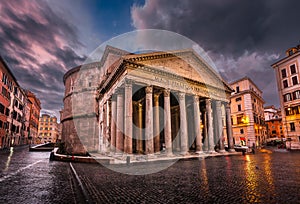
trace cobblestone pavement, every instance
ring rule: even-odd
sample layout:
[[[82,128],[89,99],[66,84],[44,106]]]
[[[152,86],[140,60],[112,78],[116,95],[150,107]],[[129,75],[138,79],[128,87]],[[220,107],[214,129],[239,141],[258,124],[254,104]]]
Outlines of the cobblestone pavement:
[[[300,203],[300,193],[299,189],[300,183],[300,152],[274,152],[267,150],[263,150],[254,155],[222,157],[212,157],[200,160],[199,159],[180,161],[165,170],[152,174],[134,176],[115,172],[104,167],[99,164],[85,164],[75,163],[73,165],[87,190],[91,199],[95,203],[203,203]],[[155,168],[156,163],[150,164],[130,164],[129,166],[121,165],[117,168],[130,168],[130,171],[135,171],[139,172],[146,168]]]
[[[50,152],[28,152],[28,146],[14,148],[9,151],[0,150],[0,203],[26,203],[30,204],[39,203],[82,203],[81,201],[76,182],[72,174],[68,163],[58,162],[50,162],[49,159]]]
[[[93,203],[249,203],[253,202],[260,203],[300,203],[300,195],[299,191],[300,181],[300,152],[272,152],[268,150],[264,150],[254,155],[210,157],[211,158],[179,161],[166,169],[157,173],[145,175],[129,175],[116,172],[97,164],[72,163]],[[68,163],[62,162],[49,161],[49,152],[28,152],[28,147],[15,148],[10,151],[0,151],[0,203],[86,203]],[[135,164],[114,166],[121,171],[129,171],[138,174],[149,168],[156,169],[159,164],[154,162],[146,164]]]

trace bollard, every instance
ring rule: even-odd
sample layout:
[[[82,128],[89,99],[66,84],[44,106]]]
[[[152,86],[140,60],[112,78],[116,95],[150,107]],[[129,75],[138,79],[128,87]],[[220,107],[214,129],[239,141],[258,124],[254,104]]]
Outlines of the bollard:
[[[130,164],[130,156],[128,156],[127,155],[126,162],[127,165]]]
[[[53,150],[50,154],[50,159],[49,157],[50,161],[52,161],[54,160],[54,153]]]

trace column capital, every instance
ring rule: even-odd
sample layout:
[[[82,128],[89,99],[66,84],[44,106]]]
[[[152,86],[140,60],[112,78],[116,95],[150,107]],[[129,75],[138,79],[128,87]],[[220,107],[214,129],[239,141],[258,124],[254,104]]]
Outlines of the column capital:
[[[185,93],[181,92],[178,92],[178,96],[179,100],[181,100],[185,99]]]
[[[156,102],[159,98],[160,94],[156,93],[154,93],[154,99]]]
[[[126,87],[131,87],[134,82],[132,79],[124,79],[125,88]]]
[[[200,102],[199,101],[199,96],[197,95],[193,95],[193,99],[194,103]]]
[[[153,91],[154,99],[158,99],[159,97],[162,93],[162,91]]]
[[[212,101],[212,99],[208,98],[209,99],[205,99],[205,102],[208,106],[208,104],[211,105]]]
[[[118,94],[115,93],[111,95],[110,100],[112,101],[116,101],[117,100],[117,96],[116,95]]]
[[[170,89],[164,89],[163,91],[164,97],[170,97]]]
[[[115,94],[120,95],[118,94],[123,94],[124,92],[124,88],[123,87],[119,87],[115,89]]]
[[[224,104],[226,109],[230,109],[232,107],[230,105],[232,104],[229,102],[225,102]]]
[[[153,92],[153,87],[152,86],[149,86],[145,87],[145,90],[146,94],[152,94]]]

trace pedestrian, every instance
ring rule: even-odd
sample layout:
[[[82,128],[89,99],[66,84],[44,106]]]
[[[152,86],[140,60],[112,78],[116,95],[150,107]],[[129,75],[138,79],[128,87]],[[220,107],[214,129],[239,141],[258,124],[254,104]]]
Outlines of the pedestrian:
[[[255,154],[255,144],[253,142],[252,149],[252,153]]]

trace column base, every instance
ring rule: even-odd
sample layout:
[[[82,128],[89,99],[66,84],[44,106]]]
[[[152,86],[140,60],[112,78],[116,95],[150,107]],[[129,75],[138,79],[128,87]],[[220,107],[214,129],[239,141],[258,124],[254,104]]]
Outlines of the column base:
[[[183,151],[179,153],[180,155],[185,156],[189,155],[191,154],[187,151]]]
[[[222,150],[218,150],[219,153],[225,153],[226,152],[223,148]]]
[[[204,154],[204,152],[199,150],[199,151],[194,152],[197,154]]]
[[[167,153],[166,156],[169,157],[173,157],[174,156],[173,153]]]
[[[213,150],[209,150],[208,153],[209,154],[216,154],[217,152]]]
[[[235,149],[230,149],[227,151],[231,153],[236,152]]]
[[[152,153],[153,154],[147,154],[146,157],[147,155],[147,159],[153,159],[158,157]]]

